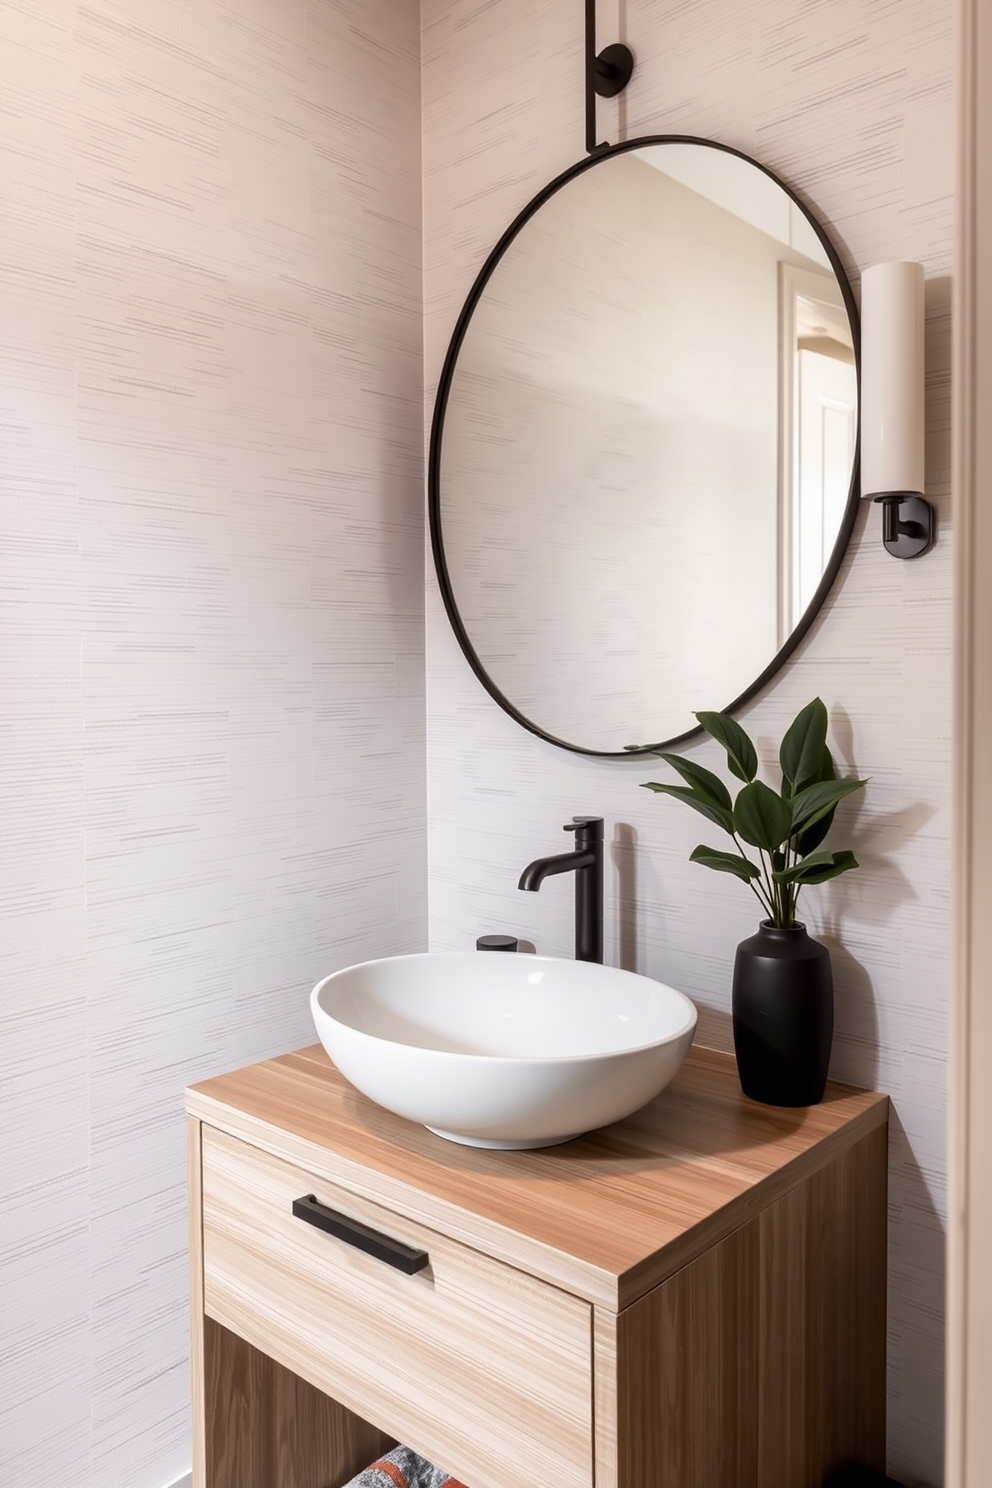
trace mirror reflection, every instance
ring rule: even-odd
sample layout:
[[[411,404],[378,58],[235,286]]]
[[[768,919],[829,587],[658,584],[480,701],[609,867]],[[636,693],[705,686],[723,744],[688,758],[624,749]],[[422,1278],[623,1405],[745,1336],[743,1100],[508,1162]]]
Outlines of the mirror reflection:
[[[456,334],[436,414],[431,471],[432,527],[445,597],[473,666],[531,728],[570,747],[601,754],[673,739],[692,729],[695,709],[728,707],[747,692],[793,642],[850,530],[857,428],[857,375],[850,295],[810,218],[786,190],[750,160],[705,142],[664,140],[608,154],[572,176],[523,222],[498,258]]]

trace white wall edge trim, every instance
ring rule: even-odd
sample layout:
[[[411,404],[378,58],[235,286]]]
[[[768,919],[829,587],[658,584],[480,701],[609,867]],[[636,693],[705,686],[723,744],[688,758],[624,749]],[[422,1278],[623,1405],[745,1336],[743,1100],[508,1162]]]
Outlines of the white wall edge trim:
[[[987,266],[992,249],[992,111],[987,86],[992,77],[992,28],[984,0],[957,0],[958,141],[956,258],[953,307],[954,347],[953,383],[955,539],[955,697],[953,761],[952,905],[948,1155],[949,1165],[946,1488],[984,1488],[992,1458],[992,1425],[986,1403],[992,1384],[992,1280],[986,1260],[992,1246],[992,1187],[986,1134],[992,1126],[992,1083],[987,1079],[992,1050],[992,1001],[987,993],[992,964],[992,933],[988,913],[992,876],[983,850],[992,826],[992,789],[987,770],[987,741],[992,724],[992,680],[987,667],[992,626],[992,514],[987,497],[992,483],[992,441],[985,412],[992,397],[992,301]]]
[[[169,1484],[163,1485],[163,1488],[193,1488],[193,1482],[192,1473],[191,1471],[184,1474]]]

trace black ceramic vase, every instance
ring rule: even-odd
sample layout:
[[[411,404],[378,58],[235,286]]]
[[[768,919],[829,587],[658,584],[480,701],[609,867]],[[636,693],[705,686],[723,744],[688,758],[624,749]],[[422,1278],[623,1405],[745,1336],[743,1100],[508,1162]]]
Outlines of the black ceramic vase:
[[[831,964],[828,949],[808,935],[803,924],[781,930],[764,921],[754,935],[739,944],[736,955],[732,993],[733,1032],[740,1083],[744,1094],[757,1101],[774,1106],[795,1107],[816,1104],[822,1099],[828,1071],[833,1031],[833,990]]]

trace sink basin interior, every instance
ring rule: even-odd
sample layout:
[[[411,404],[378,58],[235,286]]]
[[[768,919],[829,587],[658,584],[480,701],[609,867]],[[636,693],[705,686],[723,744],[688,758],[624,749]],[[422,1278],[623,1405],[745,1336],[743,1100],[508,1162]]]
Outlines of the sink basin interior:
[[[677,1035],[695,1022],[695,1010],[688,1001],[657,982],[602,966],[533,956],[502,956],[454,953],[393,958],[361,964],[325,984],[319,998],[322,1009],[338,1021],[368,1036],[414,1047],[468,1055],[509,1058],[583,1058],[650,1045]]]

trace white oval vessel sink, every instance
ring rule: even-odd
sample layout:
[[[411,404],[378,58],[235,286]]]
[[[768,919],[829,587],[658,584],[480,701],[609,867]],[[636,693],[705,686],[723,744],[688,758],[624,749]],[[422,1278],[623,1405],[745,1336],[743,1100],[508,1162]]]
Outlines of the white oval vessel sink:
[[[682,993],[650,978],[597,964],[515,953],[428,953],[375,960],[348,967],[320,981],[311,994],[311,1009],[318,1037],[334,1065],[359,1090],[380,1105],[454,1142],[483,1147],[515,1149],[554,1145],[627,1116],[657,1095],[673,1078],[691,1045],[697,1018],[695,1006]]]

